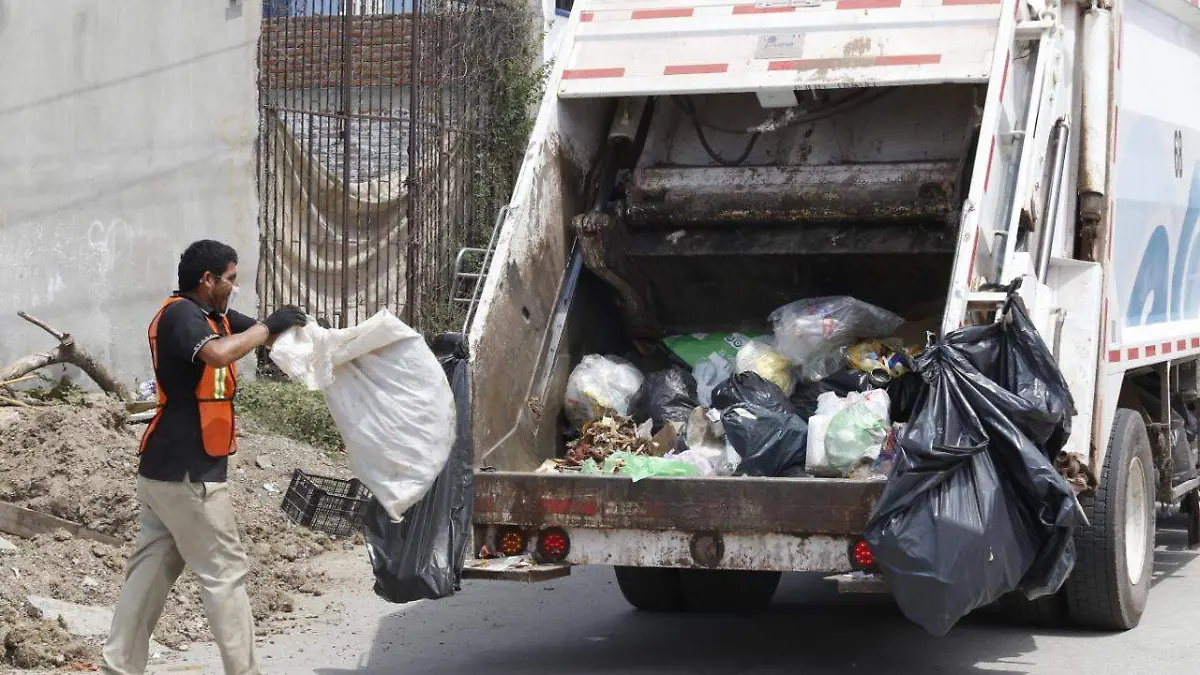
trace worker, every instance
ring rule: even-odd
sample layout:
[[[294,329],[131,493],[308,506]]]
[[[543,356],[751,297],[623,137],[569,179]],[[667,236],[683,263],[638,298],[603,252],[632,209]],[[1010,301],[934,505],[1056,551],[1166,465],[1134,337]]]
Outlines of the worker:
[[[270,346],[281,332],[306,323],[306,315],[295,306],[281,307],[261,322],[230,309],[238,293],[238,255],[232,247],[216,241],[200,240],[187,247],[178,264],[178,290],[165,302],[149,324],[148,339],[158,392],[158,408],[141,441],[137,485],[140,507],[140,532],[115,611],[111,631],[102,654],[100,672],[110,675],[142,675],[147,665],[150,639],[171,590],[186,564],[199,578],[203,605],[227,675],[261,675],[255,654],[253,620],[245,582],[249,563],[240,540],[227,483],[228,456],[237,450],[233,402],[237,387],[236,363],[260,346]]]

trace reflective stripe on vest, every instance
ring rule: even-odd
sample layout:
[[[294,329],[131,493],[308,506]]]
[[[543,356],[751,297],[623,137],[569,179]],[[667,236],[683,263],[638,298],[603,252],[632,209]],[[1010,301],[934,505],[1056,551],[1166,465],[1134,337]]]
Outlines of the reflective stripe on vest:
[[[237,388],[236,364],[218,368],[205,365],[195,392],[195,401],[198,408],[201,436],[206,454],[212,457],[223,457],[236,453],[236,436],[233,401]],[[157,343],[159,322],[164,311],[171,305],[187,299],[175,295],[165,301],[149,326],[148,337],[155,375],[158,401],[157,410],[146,431],[139,447],[139,454],[145,450],[148,441],[161,419],[167,400],[167,396],[158,377],[158,360]],[[219,323],[206,314],[206,320],[213,332],[223,337],[233,334],[227,317],[222,317]]]

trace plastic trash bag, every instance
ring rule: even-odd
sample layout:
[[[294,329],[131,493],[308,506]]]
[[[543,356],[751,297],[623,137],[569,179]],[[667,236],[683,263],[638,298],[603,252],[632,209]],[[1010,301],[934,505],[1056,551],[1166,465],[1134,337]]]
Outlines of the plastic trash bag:
[[[793,367],[781,354],[768,344],[755,340],[751,340],[738,351],[734,367],[735,373],[753,372],[777,386],[786,395],[790,395],[794,387]]]
[[[786,394],[775,385],[752,371],[734,375],[713,390],[712,407],[718,410],[724,410],[734,405],[745,403],[753,404],[783,413],[796,413]]]
[[[1065,445],[1076,410],[1069,388],[1049,348],[1040,337],[1024,306],[1023,300],[1015,293],[1019,280],[1012,286],[1004,311],[1004,320],[995,324],[965,327],[946,336],[946,342],[962,353],[981,374],[1029,403],[1036,412],[1025,418],[1025,432],[1052,461]]]
[[[369,502],[364,522],[368,555],[375,577],[374,591],[381,598],[396,603],[443,598],[460,590],[462,573],[472,536],[472,511],[474,495],[474,451],[470,422],[470,394],[469,371],[464,338],[460,333],[438,336],[434,343],[434,349],[452,386],[457,420],[457,430],[450,458],[427,494],[403,515],[401,522],[395,522],[377,501]]]
[[[865,458],[876,459],[887,436],[890,425],[889,413],[890,399],[884,390],[871,390],[865,393],[851,392],[844,398],[833,392],[820,394],[815,414],[809,418],[809,433],[807,442],[806,467],[810,474],[844,478]]]
[[[903,613],[934,635],[944,635],[962,616],[1018,588],[1030,599],[1057,592],[1074,566],[1073,534],[1078,513],[1074,493],[1047,457],[1047,447],[1064,440],[1055,433],[1070,423],[1053,417],[1047,410],[1068,410],[1067,401],[1050,401],[1046,391],[1032,393],[1022,382],[1058,382],[1059,371],[1021,373],[1019,380],[1001,384],[984,375],[983,369],[1002,377],[1008,364],[1046,349],[1037,332],[1015,331],[1010,327],[1025,310],[1017,297],[1008,305],[1005,322],[959,329],[925,351],[916,362],[928,385],[899,441],[895,467],[864,533]],[[1028,399],[1007,389],[1008,385],[1022,392]],[[980,345],[992,345],[991,354]]]
[[[799,383],[790,399],[797,412],[803,419],[807,419],[815,414],[818,406],[818,399],[822,393],[831,392],[843,397],[851,392],[865,392],[876,388],[872,379],[868,374],[852,370],[841,370],[820,381],[811,383],[805,382]]]
[[[892,380],[886,388],[891,401],[890,417],[893,422],[908,423],[920,397],[927,390],[921,376],[915,373],[908,373]]]
[[[743,345],[759,336],[751,336],[740,333],[698,333],[694,334],[673,336],[664,339],[663,344],[689,367],[694,367],[706,360],[716,358],[732,364]]]
[[[634,483],[652,477],[694,477],[702,474],[696,465],[673,458],[638,455],[623,451],[619,451],[607,456],[601,466],[591,459],[584,463],[583,473],[598,473],[630,477]]]
[[[880,416],[868,403],[857,402],[831,417],[829,422],[825,443],[829,467],[842,476],[847,476],[865,457],[873,460],[878,458],[883,442],[887,439],[888,424],[885,418]]]
[[[720,384],[733,375],[733,363],[718,355],[710,355],[710,357],[697,363],[693,370],[693,375],[696,382],[697,399],[701,405],[709,408],[712,404],[712,392]]]
[[[795,467],[804,468],[808,426],[798,415],[761,406],[754,403],[739,403],[725,411],[721,417],[728,443],[743,458],[737,468],[736,475],[775,477],[780,475]]]
[[[355,474],[395,520],[426,493],[447,462],[455,435],[455,411],[452,391],[441,366],[422,336],[385,309],[358,325],[344,329],[325,329],[314,320],[280,334],[270,353],[272,360],[289,376],[322,393],[344,441]]]
[[[810,382],[824,379],[846,365],[848,357],[845,349],[860,339],[890,337],[904,321],[895,314],[848,296],[834,296],[804,299],[778,308],[769,316],[774,328],[775,344],[780,353],[795,365],[801,366],[803,378]]]
[[[630,405],[630,413],[635,421],[652,421],[651,433],[657,433],[669,422],[675,423],[678,431],[687,422],[693,410],[700,405],[696,395],[696,381],[689,372],[677,367],[653,373],[645,377],[641,387]]]
[[[625,360],[610,356],[586,355],[572,372],[568,381],[564,406],[567,417],[576,427],[580,427],[587,422],[602,417],[607,410],[623,416],[629,415],[631,401],[643,384],[643,376],[637,368]]]

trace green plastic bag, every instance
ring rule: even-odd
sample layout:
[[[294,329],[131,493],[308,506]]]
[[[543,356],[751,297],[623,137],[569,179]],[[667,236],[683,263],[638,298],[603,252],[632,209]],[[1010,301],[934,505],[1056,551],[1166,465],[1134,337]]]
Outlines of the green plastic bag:
[[[825,439],[825,449],[829,467],[844,476],[849,474],[864,457],[877,458],[888,432],[887,425],[868,405],[860,402],[851,405],[833,415],[830,420]]]
[[[714,354],[723,358],[730,364],[734,363],[738,352],[744,345],[754,339],[762,339],[766,336],[751,336],[740,333],[698,333],[694,334],[673,336],[664,339],[663,344],[692,368]]]
[[[607,474],[614,474],[631,477],[634,483],[649,477],[685,477],[700,476],[700,471],[696,466],[682,461],[658,457],[636,455],[626,452],[616,452],[606,458],[603,467],[603,472]],[[621,470],[617,473],[618,465]]]

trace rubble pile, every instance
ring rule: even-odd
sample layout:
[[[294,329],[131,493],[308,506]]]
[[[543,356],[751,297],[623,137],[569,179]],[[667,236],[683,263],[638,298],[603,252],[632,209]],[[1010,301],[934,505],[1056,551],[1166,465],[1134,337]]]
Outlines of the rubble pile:
[[[30,597],[45,597],[89,608],[111,608],[118,598],[125,565],[138,532],[138,502],[136,496],[137,446],[145,426],[128,424],[123,406],[99,397],[86,404],[23,410],[0,429],[0,501],[70,521],[114,540],[99,541],[60,530],[25,539],[0,532],[0,640],[4,642],[3,664],[23,668],[92,663],[103,635],[81,636],[66,629],[62,619],[48,619],[29,605]],[[329,456],[303,444],[250,430],[239,430],[239,451],[230,461],[229,488],[236,508],[242,540],[252,561],[248,587],[259,633],[272,634],[286,628],[299,595],[321,595],[325,575],[309,564],[317,555],[361,543],[356,539],[338,539],[291,524],[279,507],[293,468],[335,477],[351,476],[342,456]],[[153,638],[160,646],[173,649],[210,640],[196,578],[187,570],[175,586]]]

